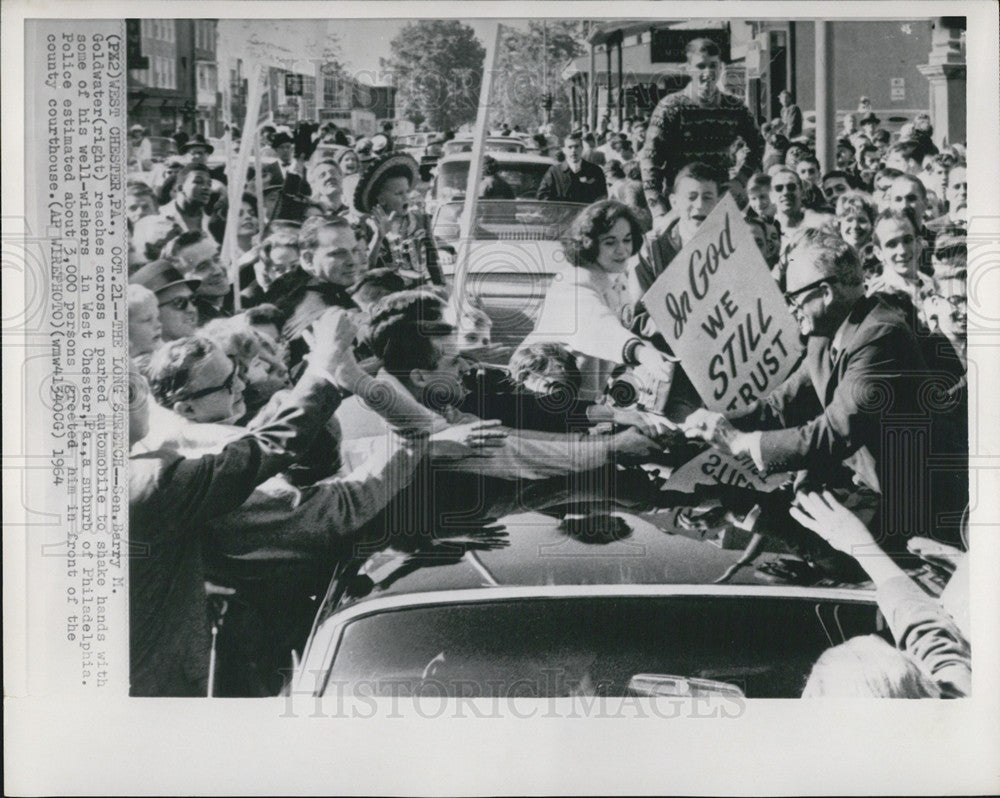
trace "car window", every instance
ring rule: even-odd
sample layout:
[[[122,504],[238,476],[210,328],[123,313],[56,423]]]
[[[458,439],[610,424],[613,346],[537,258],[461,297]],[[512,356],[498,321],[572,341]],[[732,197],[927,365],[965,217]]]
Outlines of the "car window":
[[[854,635],[875,633],[878,611],[871,605],[735,595],[731,597],[594,597],[538,600],[526,599],[415,607],[374,614],[349,623],[338,646],[325,689],[326,693],[360,688],[376,695],[503,697],[624,696],[636,675],[666,675],[713,680],[735,685],[748,697],[798,697],[813,663],[825,649]]]
[[[475,240],[531,240],[558,241],[563,237],[569,225],[585,206],[577,203],[556,203],[533,200],[490,200],[480,199],[476,208],[476,223],[474,235]],[[433,230],[435,237],[448,241],[457,240],[459,236],[463,202],[450,202],[439,206],[433,221]]]
[[[504,141],[491,140],[486,142],[485,149],[491,151],[500,152],[523,153],[526,148],[524,144],[519,141],[511,139]]]
[[[517,198],[535,198],[540,183],[551,164],[544,162],[539,163],[528,162],[524,163],[500,163],[499,174],[513,190]],[[468,160],[457,160],[439,165],[437,199],[447,201],[464,195],[468,176],[469,164]]]

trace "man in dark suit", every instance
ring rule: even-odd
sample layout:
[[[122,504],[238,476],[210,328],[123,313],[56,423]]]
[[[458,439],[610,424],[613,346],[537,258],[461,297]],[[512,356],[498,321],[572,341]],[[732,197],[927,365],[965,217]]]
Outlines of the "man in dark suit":
[[[599,166],[583,160],[583,146],[581,133],[572,133],[564,139],[565,161],[551,166],[542,181],[537,192],[537,199],[542,200],[581,203],[589,204],[607,197],[607,186],[603,171]]]
[[[890,551],[905,551],[905,539],[917,534],[940,539],[958,530],[943,527],[945,510],[960,515],[969,488],[963,450],[967,451],[959,406],[938,400],[935,389],[947,389],[925,363],[914,332],[901,313],[876,296],[865,297],[861,267],[852,249],[836,236],[817,230],[808,230],[789,254],[786,297],[808,342],[806,354],[798,369],[768,397],[739,412],[726,415],[698,409],[685,420],[686,432],[736,456],[749,455],[762,473],[801,471],[800,479],[819,482],[851,494],[869,509],[869,522],[878,528],[881,546]],[[958,517],[947,517],[957,527]]]
[[[303,175],[304,167],[293,159],[294,151],[294,141],[291,136],[283,131],[278,131],[272,138],[272,146],[277,155],[277,161],[266,162],[262,168],[264,178],[266,185],[273,185],[282,186],[282,193],[283,197],[302,199],[308,198],[311,194],[311,187]]]

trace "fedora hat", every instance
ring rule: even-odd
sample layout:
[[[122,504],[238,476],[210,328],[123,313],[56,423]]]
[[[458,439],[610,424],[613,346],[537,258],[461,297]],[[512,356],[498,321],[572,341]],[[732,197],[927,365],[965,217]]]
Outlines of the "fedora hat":
[[[419,181],[419,166],[417,162],[412,156],[402,152],[389,154],[371,164],[362,175],[354,192],[354,205],[357,210],[363,213],[369,213],[374,206],[376,197],[387,179],[402,176],[407,178],[410,182],[411,186]]]
[[[173,261],[163,259],[159,259],[146,264],[139,269],[130,276],[129,282],[144,286],[156,294],[175,285],[186,284],[192,291],[196,291],[201,283],[201,279],[186,279],[176,267]]]
[[[199,147],[205,149],[208,155],[214,153],[214,148],[206,139],[203,134],[199,133],[190,138],[180,147],[180,152],[183,154],[187,154],[192,148]]]

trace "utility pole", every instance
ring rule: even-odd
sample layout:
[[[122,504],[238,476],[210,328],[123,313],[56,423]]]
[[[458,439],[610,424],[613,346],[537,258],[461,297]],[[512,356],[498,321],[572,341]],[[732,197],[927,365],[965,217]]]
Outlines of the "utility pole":
[[[834,48],[832,22],[818,20],[815,24],[815,62],[816,152],[817,158],[820,162],[821,174],[833,168],[835,164],[836,112],[834,76]]]
[[[551,114],[552,102],[548,87],[548,76],[547,63],[548,59],[547,38],[547,20],[543,19],[542,22],[543,42],[542,65],[542,93],[544,113],[543,120],[544,124],[547,125],[551,122]]]

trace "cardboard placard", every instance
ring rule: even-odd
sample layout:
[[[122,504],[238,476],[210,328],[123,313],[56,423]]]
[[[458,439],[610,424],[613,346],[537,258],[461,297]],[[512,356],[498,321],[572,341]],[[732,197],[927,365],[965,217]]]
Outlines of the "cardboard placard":
[[[798,326],[791,315],[746,222],[731,195],[726,195],[643,297],[653,322],[671,347],[708,408],[720,412],[740,411],[772,392],[787,377],[798,360],[801,349]]]

